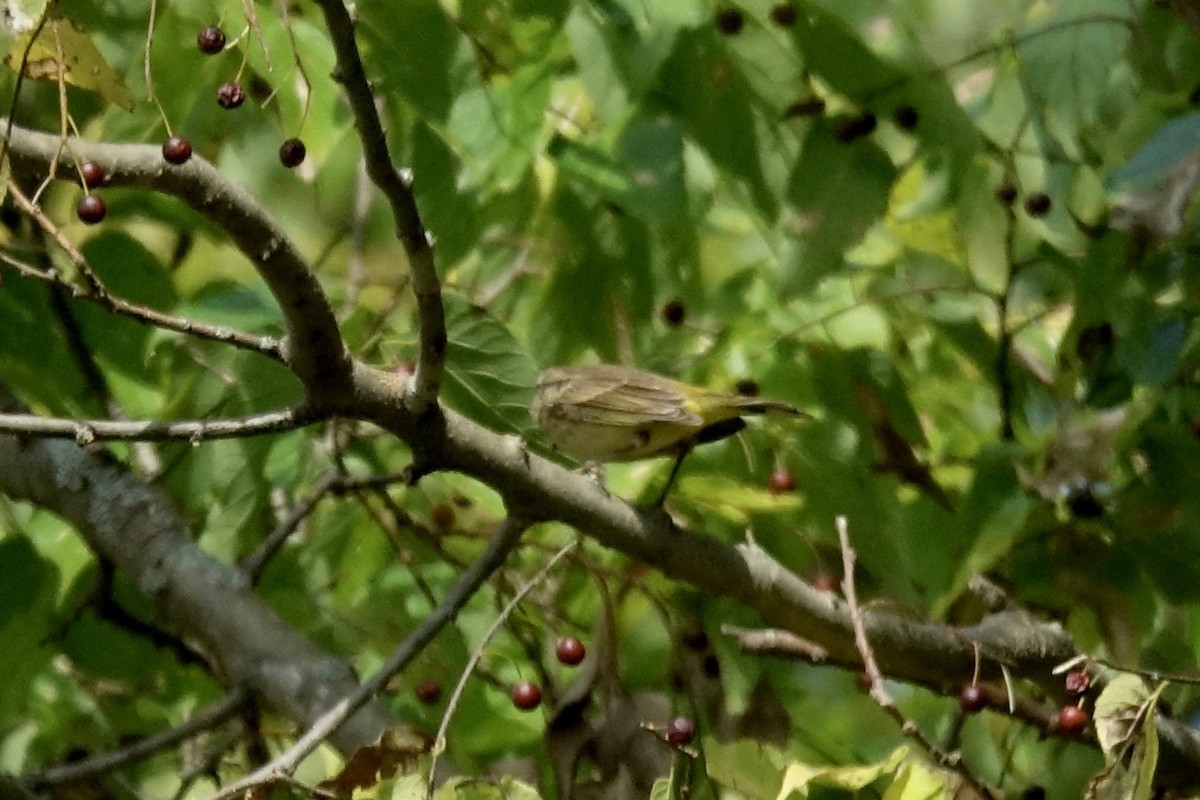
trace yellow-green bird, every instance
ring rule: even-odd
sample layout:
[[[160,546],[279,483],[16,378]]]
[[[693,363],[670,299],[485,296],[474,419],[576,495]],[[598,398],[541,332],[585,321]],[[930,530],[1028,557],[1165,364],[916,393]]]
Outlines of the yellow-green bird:
[[[631,461],[664,456],[677,457],[658,502],[662,503],[684,457],[694,446],[729,436],[745,427],[744,416],[774,412],[792,415],[804,414],[794,405],[784,401],[716,392],[652,373],[620,365],[598,364],[545,369],[540,375],[531,410],[539,426],[557,449],[580,460],[595,462]]]

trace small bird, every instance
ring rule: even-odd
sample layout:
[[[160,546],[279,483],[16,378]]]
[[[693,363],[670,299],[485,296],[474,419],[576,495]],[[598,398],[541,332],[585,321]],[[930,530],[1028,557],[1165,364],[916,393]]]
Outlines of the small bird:
[[[677,458],[658,501],[661,506],[685,456],[697,445],[728,437],[745,427],[744,415],[772,413],[807,416],[794,405],[784,401],[721,393],[622,365],[599,364],[548,368],[540,374],[532,406],[532,414],[553,445],[562,452],[588,462],[632,461],[671,455]]]

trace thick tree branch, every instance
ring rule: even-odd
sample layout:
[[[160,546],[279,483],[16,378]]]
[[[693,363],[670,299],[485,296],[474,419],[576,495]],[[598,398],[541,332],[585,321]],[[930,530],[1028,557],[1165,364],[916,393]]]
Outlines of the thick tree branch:
[[[310,725],[335,701],[358,686],[352,667],[322,652],[288,626],[256,596],[245,575],[237,568],[218,562],[202,552],[188,536],[178,515],[159,490],[144,485],[123,465],[66,441],[0,435],[0,492],[16,500],[25,500],[58,515],[75,527],[91,546],[131,578],[169,623],[204,653],[217,677],[229,686],[243,686],[301,725]],[[331,737],[335,745],[347,753],[372,740],[396,721],[382,705],[370,702]],[[18,407],[14,398],[0,386],[0,410]]]
[[[43,179],[61,146],[75,159],[95,161],[105,167],[108,185],[151,189],[175,196],[222,229],[257,269],[280,306],[288,334],[283,347],[284,359],[314,397],[338,393],[343,390],[350,372],[350,359],[340,335],[332,309],[309,264],[283,229],[248,192],[220,174],[212,165],[197,155],[181,166],[167,164],[159,148],[153,145],[97,143],[71,137],[64,142],[60,137],[12,125],[10,152],[14,169]]]
[[[354,23],[343,0],[319,0],[337,57],[337,76],[345,89],[362,145],[368,175],[384,194],[392,210],[396,231],[408,258],[420,322],[420,354],[411,389],[405,401],[414,414],[422,414],[434,404],[441,388],[447,339],[439,279],[436,270],[430,236],[421,219],[412,189],[412,176],[398,169],[392,159],[373,94],[365,72],[355,37]]]
[[[738,601],[755,610],[766,624],[785,629],[824,648],[833,664],[861,664],[847,604],[831,593],[817,591],[752,542],[734,547],[712,536],[680,529],[662,511],[635,508],[589,480],[528,451],[519,439],[499,435],[447,409],[442,427],[423,426],[394,399],[404,386],[398,377],[360,365],[355,374],[354,389],[341,413],[373,421],[428,454],[431,465],[472,475],[502,493],[510,507],[537,520],[560,520],[609,547],[709,593]],[[1078,651],[1060,624],[1035,620],[1017,610],[990,615],[977,625],[959,628],[909,619],[880,610],[865,611],[863,622],[881,669],[888,677],[926,686],[942,694],[952,694],[975,675],[976,649],[983,655],[983,675],[998,678],[1002,664],[1016,677],[1032,681],[1053,697],[1062,693],[1061,682],[1051,671]],[[1158,777],[1162,785],[1200,785],[1200,735],[1181,723],[1159,718],[1159,729],[1163,750]]]

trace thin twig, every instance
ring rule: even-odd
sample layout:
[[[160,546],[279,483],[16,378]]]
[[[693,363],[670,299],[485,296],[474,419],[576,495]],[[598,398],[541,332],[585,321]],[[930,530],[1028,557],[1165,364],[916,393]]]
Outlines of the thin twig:
[[[517,544],[528,524],[522,519],[509,516],[495,533],[482,554],[459,577],[441,602],[401,644],[385,664],[373,675],[326,712],[290,747],[270,762],[212,796],[209,800],[231,800],[250,788],[271,783],[291,775],[299,763],[358,709],[385,688],[388,682],[421,652],[445,626],[451,622],[466,603],[492,574],[504,563]]]
[[[170,422],[124,421],[103,419],[77,420],[28,414],[0,414],[0,432],[12,434],[26,434],[44,437],[71,438],[81,445],[107,440],[146,441],[182,440],[196,443],[210,439],[241,438],[292,430],[317,422],[326,416],[325,412],[304,403],[287,409],[216,420],[186,420]]]
[[[9,193],[19,209],[30,217],[59,247],[83,277],[86,285],[81,287],[67,280],[56,270],[42,270],[21,261],[8,253],[0,252],[0,261],[8,265],[22,275],[61,287],[116,314],[129,317],[139,322],[203,339],[227,343],[240,348],[254,351],[277,361],[282,361],[280,342],[274,337],[238,331],[226,326],[211,325],[164,313],[113,295],[94,272],[81,252],[42,211],[10,179],[7,183]]]
[[[577,546],[579,540],[574,540],[562,548],[532,577],[519,588],[486,630],[467,663],[454,690],[449,699],[435,738],[431,756],[426,794],[427,800],[433,798],[437,759],[445,744],[445,736],[449,725],[471,675],[480,660],[487,645],[512,614],[519,603],[548,575],[551,570]]]
[[[846,516],[837,516],[836,524],[843,560],[843,574],[842,589],[847,604],[856,646],[863,660],[865,671],[870,680],[870,695],[876,702],[900,727],[905,736],[913,740],[939,765],[954,772],[982,798],[993,797],[991,791],[962,764],[958,756],[945,752],[922,733],[916,723],[905,717],[886,688],[866,633],[863,611],[858,603],[854,578],[855,553],[850,544]]]
[[[119,749],[91,756],[79,761],[49,767],[30,776],[27,781],[36,788],[71,782],[105,775],[154,753],[211,730],[236,715],[248,698],[248,692],[242,688],[233,688],[219,700],[207,708],[200,711],[178,726],[147,736]]]
[[[325,473],[307,497],[297,504],[253,552],[242,561],[241,567],[252,583],[256,584],[263,570],[270,559],[303,521],[312,513],[321,499],[329,493],[339,478],[336,471],[331,470]]]

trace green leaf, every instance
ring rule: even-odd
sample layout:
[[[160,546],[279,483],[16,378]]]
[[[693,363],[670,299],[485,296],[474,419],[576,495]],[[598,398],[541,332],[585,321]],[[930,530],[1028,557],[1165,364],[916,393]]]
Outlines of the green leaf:
[[[442,297],[445,302],[448,343],[445,373],[444,397],[449,405],[484,425],[505,433],[529,433],[533,429],[529,409],[537,376],[537,368],[525,348],[520,345],[505,326],[485,311],[473,306],[461,295],[446,292]]]
[[[800,232],[784,257],[779,276],[779,288],[784,298],[791,298],[812,289],[820,279],[843,267],[845,250],[858,242],[886,211],[895,170],[890,159],[870,141],[860,141],[849,144],[839,141],[831,125],[823,122],[813,126],[789,181],[787,195],[794,228]]]

